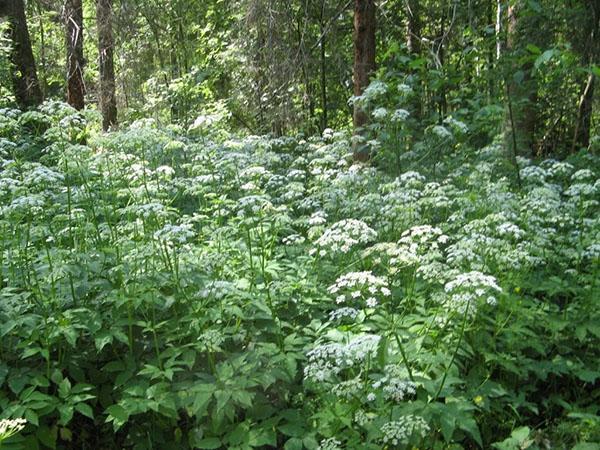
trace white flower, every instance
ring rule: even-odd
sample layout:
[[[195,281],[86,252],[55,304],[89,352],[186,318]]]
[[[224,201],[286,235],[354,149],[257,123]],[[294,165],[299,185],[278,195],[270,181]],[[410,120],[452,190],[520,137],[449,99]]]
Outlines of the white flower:
[[[341,442],[334,438],[330,438],[322,440],[317,448],[317,450],[342,450],[341,443]]]
[[[446,128],[445,127],[440,125],[435,125],[431,130],[432,134],[433,134],[438,138],[445,141],[447,140],[451,140],[453,137],[452,133]]]
[[[445,284],[444,290],[448,297],[449,307],[463,313],[470,305],[476,307],[470,310],[471,315],[477,306],[475,302],[485,297],[485,302],[491,305],[496,305],[496,298],[492,295],[487,295],[491,292],[495,292],[499,293],[503,291],[498,285],[495,278],[477,271],[472,271],[467,273],[462,273],[458,275],[451,281]]]
[[[387,109],[383,107],[380,107],[375,109],[372,113],[372,117],[376,120],[383,120],[387,117],[388,113]]]
[[[171,244],[182,244],[193,238],[195,234],[190,224],[183,224],[179,225],[167,224],[163,228],[159,230],[154,233],[154,238],[160,241]]]
[[[365,223],[359,220],[353,219],[347,219],[336,223],[329,227],[315,243],[318,248],[326,253],[347,253],[356,245],[369,243],[376,238],[377,233]]]
[[[407,110],[403,109],[396,109],[392,115],[391,120],[393,123],[404,122],[410,115],[410,114]]]
[[[363,362],[367,357],[371,357],[375,355],[381,338],[377,335],[366,334],[357,336],[347,344],[335,343],[322,344],[307,353],[308,362],[304,369],[304,378],[311,381],[319,382],[330,380],[344,370],[355,366]]]
[[[382,426],[381,430],[383,434],[383,442],[386,444],[390,444],[396,446],[403,443],[407,443],[410,438],[415,434],[425,437],[430,430],[429,426],[422,417],[411,415],[405,415],[394,421],[388,422]]]
[[[23,430],[27,422],[24,418],[17,418],[15,419],[4,419],[0,420],[0,445],[2,441],[7,439]]]
[[[359,311],[353,308],[349,307],[342,307],[334,310],[330,312],[329,316],[329,320],[333,322],[347,317],[353,320],[359,315]]]
[[[337,296],[336,301],[338,304],[346,302],[348,300],[354,300],[366,297],[365,303],[368,307],[372,308],[376,306],[378,302],[374,295],[380,295],[385,297],[391,295],[391,291],[387,287],[387,283],[385,279],[374,275],[369,271],[351,272],[341,276],[337,279],[335,283],[328,287],[328,292],[332,294],[336,294],[341,291],[346,293]]]
[[[412,87],[409,86],[409,85],[402,83],[397,86],[397,88],[398,92],[403,95],[407,95],[412,93],[413,91]]]
[[[298,234],[293,234],[288,236],[284,237],[282,241],[284,245],[289,246],[303,244],[301,243],[305,242],[305,238],[302,236]]]

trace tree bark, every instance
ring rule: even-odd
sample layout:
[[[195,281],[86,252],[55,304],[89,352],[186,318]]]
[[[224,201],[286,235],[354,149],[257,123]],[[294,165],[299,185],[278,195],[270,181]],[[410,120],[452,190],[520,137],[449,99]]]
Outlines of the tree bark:
[[[25,6],[23,0],[0,0],[0,16],[7,16],[9,23],[9,32],[12,43],[11,57],[11,61],[14,66],[12,73],[12,81],[16,100],[19,106],[24,109],[35,106],[41,103],[43,98],[38,79],[36,69],[25,13]]]
[[[83,42],[83,15],[82,0],[65,0],[64,17],[66,28],[67,68],[67,101],[70,105],[79,110],[83,109],[85,105],[85,86],[83,76],[84,65]]]
[[[320,44],[320,71],[321,105],[322,110],[321,123],[321,130],[328,128],[328,109],[327,92],[326,51],[326,36],[324,15],[325,5],[325,0],[322,0],[320,12],[320,33],[321,37]]]
[[[353,72],[354,92],[354,96],[360,96],[368,85],[372,74],[375,70],[376,42],[375,38],[376,26],[376,9],[375,0],[355,0],[354,15],[354,74]],[[368,120],[368,116],[356,103],[354,107],[353,122],[355,130],[359,129],[366,124]]]
[[[510,70],[507,77],[507,102],[512,105],[512,119],[507,113],[505,123],[505,142],[512,155],[534,156],[535,152],[535,134],[537,123],[537,84],[531,73],[534,63],[517,64],[518,59],[525,51],[525,45],[539,43],[533,34],[539,33],[539,23],[534,14],[527,15],[527,20],[521,17],[524,6],[521,1],[509,6],[507,12],[508,21],[507,28],[507,43],[506,47],[510,64]]]
[[[577,120],[571,148],[571,152],[575,152],[578,148],[585,148],[589,147],[596,78],[592,73],[583,81],[578,108]],[[598,41],[598,35],[600,28],[600,5],[596,2],[588,0],[585,4],[585,10],[589,13],[586,20],[585,33],[582,39],[588,39],[582,46],[583,59],[582,63],[587,66],[590,66],[597,63],[600,55],[600,44]]]
[[[421,25],[419,13],[419,0],[406,0],[407,19],[406,26],[406,39],[407,49],[410,54],[420,54],[421,48],[420,36],[421,32]]]
[[[115,91],[115,82],[114,59],[113,55],[114,51],[114,46],[112,30],[112,0],[97,0],[97,17],[99,60],[100,87],[99,98],[100,108],[102,115],[102,123],[104,132],[117,126],[117,109]]]

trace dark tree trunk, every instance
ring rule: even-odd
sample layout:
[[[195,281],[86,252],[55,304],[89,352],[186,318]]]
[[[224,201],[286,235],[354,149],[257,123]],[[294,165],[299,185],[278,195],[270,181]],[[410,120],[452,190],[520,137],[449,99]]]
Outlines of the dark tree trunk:
[[[15,97],[18,103],[21,108],[28,108],[40,104],[43,98],[39,83],[27,25],[23,0],[0,0],[0,16],[8,16],[10,37],[12,42],[11,61],[14,66],[12,73],[12,79]]]
[[[595,75],[590,74],[584,87],[579,103],[577,121],[572,148],[572,152],[574,152],[579,148],[588,148],[590,141],[590,133],[593,108],[593,104],[595,85]]]
[[[536,107],[537,99],[537,84],[531,73],[533,66],[532,62],[518,65],[517,61],[524,52],[526,44],[537,44],[534,34],[539,32],[539,22],[533,13],[527,14],[527,20],[521,16],[524,6],[522,1],[508,7],[507,46],[508,56],[511,62],[507,78],[507,95],[512,114],[506,114],[505,143],[513,155],[533,156],[535,152],[535,133],[538,119]]]
[[[321,35],[320,50],[320,70],[321,104],[322,111],[321,124],[321,130],[327,129],[328,125],[327,85],[326,58],[326,37],[325,22],[324,18],[325,0],[322,0],[320,14],[320,31]]]
[[[83,109],[85,105],[85,86],[83,76],[84,63],[83,46],[83,15],[82,0],[66,0],[65,5],[64,16],[66,27],[67,69],[67,101],[70,105],[79,110]]]
[[[419,0],[406,0],[406,10],[407,14],[406,31],[406,41],[407,49],[410,54],[420,54],[421,48],[420,36],[421,32],[421,25],[419,13]]]
[[[582,85],[581,94],[578,106],[577,123],[576,121],[571,151],[574,152],[580,148],[587,148],[589,145],[596,79],[595,74],[590,74]],[[596,2],[592,0],[585,1],[585,10],[589,13],[586,21],[585,32],[581,39],[585,43],[582,45],[583,61],[584,66],[590,66],[597,63],[600,56],[600,44],[598,35],[600,28],[600,5]]]
[[[353,74],[354,82],[354,96],[360,96],[368,85],[372,74],[375,70],[376,42],[375,38],[376,26],[376,9],[375,0],[355,0],[354,15],[354,70]],[[356,104],[354,108],[353,121],[355,130],[359,129],[367,123],[368,117],[366,113],[359,107]]]
[[[117,126],[117,111],[115,91],[115,81],[114,60],[113,56],[114,46],[112,31],[112,0],[97,0],[97,23],[99,44],[99,62],[100,84],[99,100],[102,117],[103,130],[106,131]]]

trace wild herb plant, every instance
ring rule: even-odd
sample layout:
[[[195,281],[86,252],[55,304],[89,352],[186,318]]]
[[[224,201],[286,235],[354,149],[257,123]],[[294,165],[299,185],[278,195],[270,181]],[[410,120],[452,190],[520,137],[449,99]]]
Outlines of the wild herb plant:
[[[455,146],[467,146],[468,126],[454,120],[432,128],[420,137],[411,133],[408,112],[378,110],[382,86],[375,86],[368,106],[377,121],[378,154],[397,165],[387,171],[351,163],[351,137],[328,130],[322,138],[235,137],[215,126],[188,132],[178,127],[158,128],[152,120],[139,121],[118,132],[97,136],[85,116],[59,103],[47,103],[37,111],[3,110],[0,118],[0,416],[6,418],[22,417],[28,421],[21,434],[5,441],[2,448],[223,448],[348,449],[415,448],[541,448],[581,446],[600,440],[598,370],[600,246],[598,157],[586,152],[564,161],[518,159],[522,188],[518,188],[500,144],[454,154]]]

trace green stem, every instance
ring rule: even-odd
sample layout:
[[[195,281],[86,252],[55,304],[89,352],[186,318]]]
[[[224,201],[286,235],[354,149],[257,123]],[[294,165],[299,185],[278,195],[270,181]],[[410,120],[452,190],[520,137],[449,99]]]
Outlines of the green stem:
[[[463,339],[464,334],[468,317],[468,313],[470,302],[468,302],[466,308],[459,338],[457,345],[453,353],[450,363],[446,366],[442,380],[438,389],[434,397],[429,401],[435,401],[440,395],[443,388],[445,384],[450,367],[452,366],[454,362]]]

